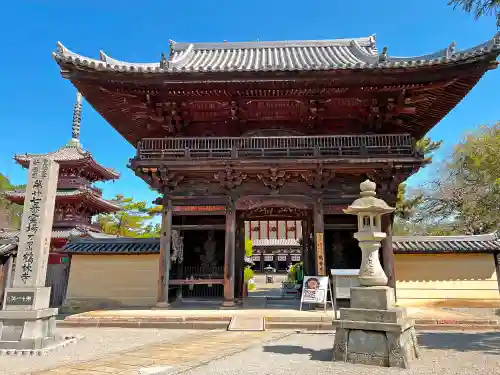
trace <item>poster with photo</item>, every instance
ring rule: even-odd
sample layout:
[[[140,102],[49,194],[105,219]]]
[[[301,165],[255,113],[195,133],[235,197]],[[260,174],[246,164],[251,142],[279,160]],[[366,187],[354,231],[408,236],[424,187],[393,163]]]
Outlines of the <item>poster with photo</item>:
[[[328,276],[304,276],[302,295],[301,302],[323,304],[325,304],[327,299],[327,292],[329,288],[329,280]]]

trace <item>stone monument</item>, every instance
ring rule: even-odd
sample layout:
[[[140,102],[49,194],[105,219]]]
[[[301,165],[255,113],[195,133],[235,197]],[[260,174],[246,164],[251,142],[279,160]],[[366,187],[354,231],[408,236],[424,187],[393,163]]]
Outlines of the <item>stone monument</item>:
[[[353,202],[344,212],[350,214],[358,216],[358,232],[353,236],[358,240],[362,253],[362,261],[359,274],[360,287],[351,287],[350,292],[350,308],[340,308],[340,320],[334,320],[333,324],[336,329],[333,360],[353,363],[393,367],[408,368],[410,359],[419,358],[419,350],[413,320],[408,318],[404,308],[396,308],[394,289],[387,286],[388,280],[380,263],[379,256],[380,241],[386,237],[386,233],[381,231],[381,216],[393,212],[394,208],[388,206],[383,200],[376,198],[376,184],[369,179],[360,184],[361,197]]]
[[[49,308],[50,288],[45,286],[54,211],[55,199],[59,167],[56,162],[48,158],[36,158],[31,161],[30,165],[23,212],[18,244],[18,249],[12,287],[6,288],[4,295],[3,308],[0,312],[0,349],[3,354],[14,354],[19,351],[31,353],[58,344],[55,334],[56,316],[58,312],[58,308]]]

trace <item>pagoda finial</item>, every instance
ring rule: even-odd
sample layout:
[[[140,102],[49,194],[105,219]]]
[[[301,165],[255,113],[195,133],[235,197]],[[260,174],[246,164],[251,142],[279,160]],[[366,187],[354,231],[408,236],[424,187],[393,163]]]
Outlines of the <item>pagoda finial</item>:
[[[71,143],[78,144],[81,142],[79,141],[80,135],[81,118],[82,110],[82,96],[80,92],[77,92],[76,99],[74,106],[73,114],[72,129],[72,138]]]

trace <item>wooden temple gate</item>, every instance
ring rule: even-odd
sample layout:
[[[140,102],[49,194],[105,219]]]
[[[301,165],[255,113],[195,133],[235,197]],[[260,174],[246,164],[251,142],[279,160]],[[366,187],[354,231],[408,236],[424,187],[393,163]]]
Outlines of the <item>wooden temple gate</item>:
[[[241,292],[244,249],[244,221],[259,217],[303,220],[304,227],[304,263],[309,274],[325,275],[332,262],[330,246],[340,244],[344,235],[356,227],[339,211],[359,196],[359,183],[368,177],[376,182],[378,195],[392,206],[396,203],[398,185],[427,163],[416,143],[459,102],[488,70],[496,67],[500,46],[500,34],[485,43],[466,51],[455,51],[454,44],[434,54],[407,58],[389,57],[386,47],[379,53],[374,37],[317,41],[296,41],[229,43],[171,43],[169,56],[156,63],[142,64],[118,61],[101,52],[100,60],[81,56],[60,45],[54,55],[64,77],[70,80],[88,101],[138,152],[128,165],[136,174],[163,195],[159,201],[163,206],[158,291],[159,305],[168,304],[169,282],[174,270],[169,268],[173,228],[179,225],[194,249],[205,247],[204,259],[194,250],[189,259],[199,258],[202,264],[223,266],[222,277],[202,280],[173,279],[171,283],[222,285],[225,305],[231,306]],[[384,217],[383,230],[389,233],[382,246],[383,263],[390,285],[394,287],[394,271],[391,234],[392,217]],[[209,215],[197,213],[176,215],[172,207],[221,207]],[[195,231],[218,225],[216,232],[207,236],[207,243],[196,236],[186,236],[188,225]],[[224,252],[218,255],[214,243],[222,240]]]

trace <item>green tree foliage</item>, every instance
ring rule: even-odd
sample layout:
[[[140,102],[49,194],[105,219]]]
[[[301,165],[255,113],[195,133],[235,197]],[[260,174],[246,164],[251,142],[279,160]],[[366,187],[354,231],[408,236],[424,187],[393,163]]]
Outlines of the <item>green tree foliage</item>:
[[[475,19],[488,15],[492,15],[496,17],[497,27],[500,27],[500,0],[449,0],[448,5],[450,5],[454,8],[460,8],[468,13],[473,13]]]
[[[252,240],[246,238],[245,241],[245,256],[247,257],[251,257],[253,252],[252,241]]]
[[[114,201],[123,208],[120,212],[99,215],[97,219],[98,224],[104,233],[116,235],[123,237],[155,237],[159,236],[160,229],[159,225],[151,224],[152,215],[149,213],[151,209],[147,205],[145,201],[134,201],[133,198],[124,197],[123,195],[117,195]]]
[[[13,185],[7,177],[0,173],[0,228],[19,229],[21,223],[23,207],[24,206],[12,203],[5,198],[4,193],[7,191],[25,188],[25,185]]]
[[[467,137],[456,146],[449,160],[444,163],[438,178],[431,182],[428,189],[424,191],[415,222],[420,224],[443,225],[455,232],[474,234],[487,233],[500,228],[500,121],[490,126],[480,126],[477,131]]]
[[[395,214],[396,218],[406,220],[410,218],[414,213],[415,208],[422,202],[422,194],[409,196],[406,183],[401,183],[398,187],[396,203],[396,209]],[[417,142],[417,147],[424,156],[426,163],[432,163],[432,153],[442,145],[442,141],[432,141],[430,138],[426,137]]]

